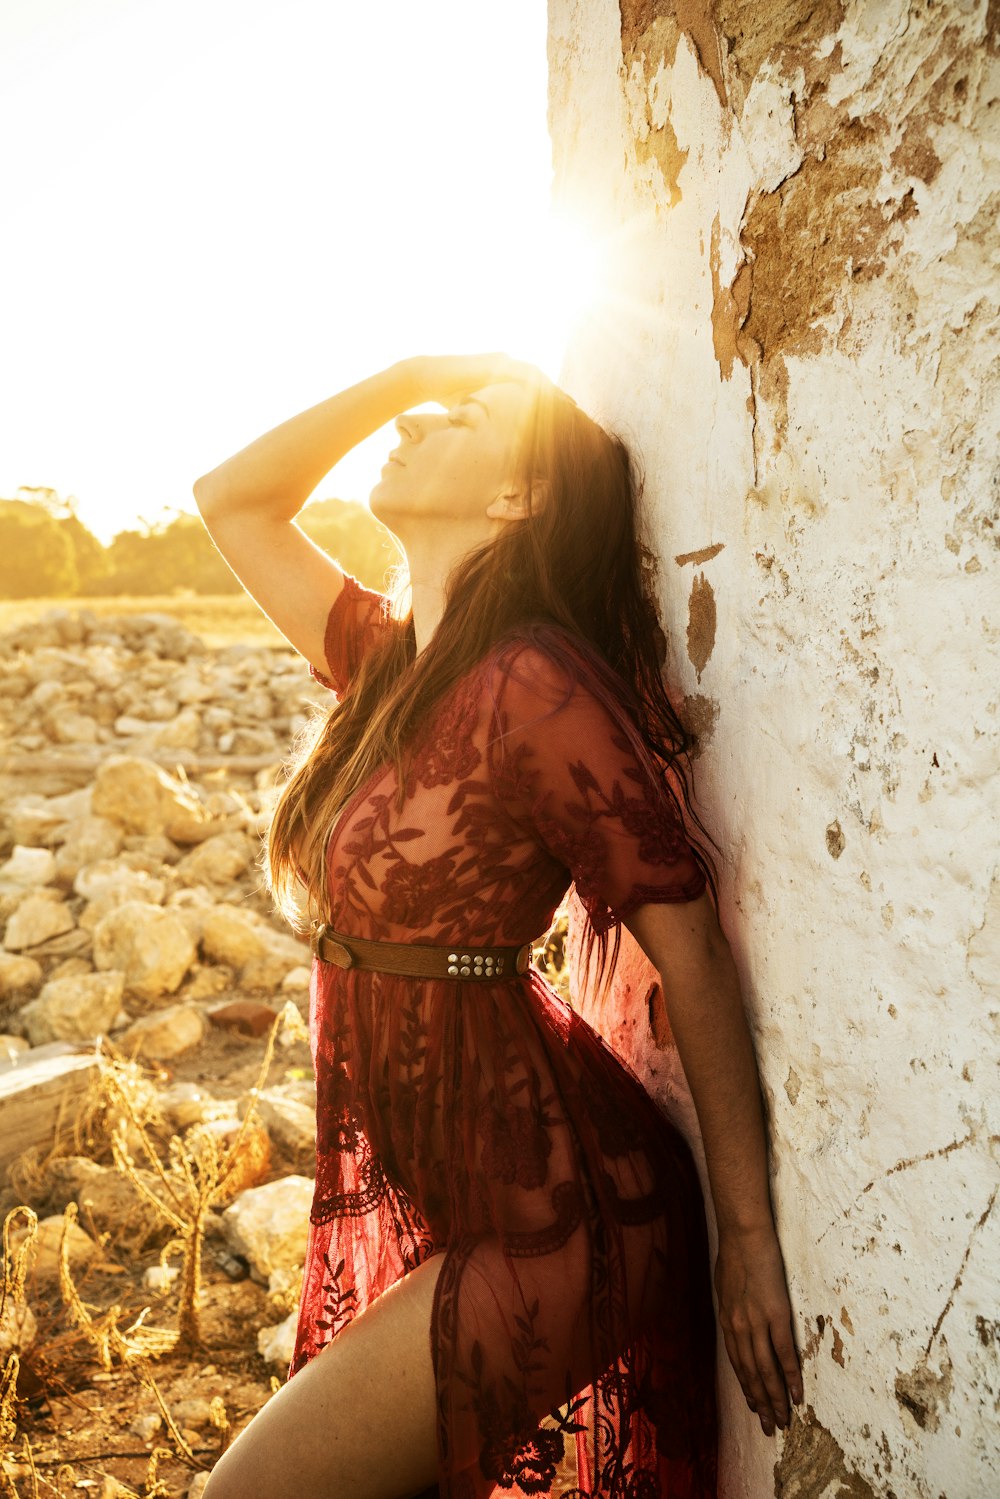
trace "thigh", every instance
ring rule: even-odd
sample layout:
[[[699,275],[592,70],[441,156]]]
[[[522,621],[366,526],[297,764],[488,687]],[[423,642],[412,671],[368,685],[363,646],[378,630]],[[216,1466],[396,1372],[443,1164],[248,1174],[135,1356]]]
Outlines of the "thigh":
[[[434,1293],[444,1256],[438,1252],[387,1290],[273,1395],[219,1459],[204,1492],[204,1499],[348,1499],[403,1499],[437,1480],[437,1407],[430,1330]]]

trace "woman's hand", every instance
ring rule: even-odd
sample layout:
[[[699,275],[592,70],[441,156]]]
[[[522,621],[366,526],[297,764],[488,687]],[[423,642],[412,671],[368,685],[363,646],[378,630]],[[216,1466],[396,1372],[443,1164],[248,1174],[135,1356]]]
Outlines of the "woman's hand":
[[[721,1230],[714,1279],[719,1305],[719,1315],[726,1348],[751,1410],[757,1413],[764,1433],[772,1436],[775,1424],[786,1427],[790,1419],[789,1393],[794,1404],[803,1400],[801,1368],[795,1346],[790,1304],[779,1242],[773,1226],[750,1230]]]
[[[417,356],[403,362],[410,387],[418,393],[413,405],[432,400],[448,406],[458,397],[488,385],[504,381],[519,381],[531,384],[549,383],[548,378],[539,368],[527,362],[514,359],[502,352],[468,355],[439,355]]]

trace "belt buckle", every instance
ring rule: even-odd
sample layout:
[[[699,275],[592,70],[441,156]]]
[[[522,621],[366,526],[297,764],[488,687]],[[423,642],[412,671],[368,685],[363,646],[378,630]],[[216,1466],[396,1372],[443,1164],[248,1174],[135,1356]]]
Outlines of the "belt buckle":
[[[324,921],[316,924],[310,937],[310,946],[315,956],[321,961],[326,961],[346,970],[355,966],[355,957],[343,943],[329,936],[330,924]],[[328,956],[324,958],[318,948],[325,937],[329,943]]]

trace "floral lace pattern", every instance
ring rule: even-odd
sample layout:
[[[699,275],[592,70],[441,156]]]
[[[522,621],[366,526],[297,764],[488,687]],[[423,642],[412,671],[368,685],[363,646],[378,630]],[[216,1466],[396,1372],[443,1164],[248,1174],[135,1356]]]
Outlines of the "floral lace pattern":
[[[314,960],[310,992],[310,1037],[317,1084],[317,1170],[300,1314],[289,1378],[385,1289],[432,1254],[443,1253],[431,1329],[439,1413],[439,1494],[447,1499],[540,1495],[570,1499],[708,1499],[716,1493],[715,1330],[704,1207],[697,1172],[686,1142],[597,1033],[532,971],[517,980],[471,984],[344,970]],[[536,633],[498,645],[445,696],[411,756],[400,810],[393,767],[378,771],[341,812],[327,851],[334,926],[363,937],[451,945],[519,945],[543,934],[571,881],[599,931],[646,901],[694,900],[706,887],[673,805],[651,773],[633,731],[567,635]],[[313,677],[341,693],[387,619],[382,597],[348,578],[330,613],[326,635],[329,677],[310,668]]]

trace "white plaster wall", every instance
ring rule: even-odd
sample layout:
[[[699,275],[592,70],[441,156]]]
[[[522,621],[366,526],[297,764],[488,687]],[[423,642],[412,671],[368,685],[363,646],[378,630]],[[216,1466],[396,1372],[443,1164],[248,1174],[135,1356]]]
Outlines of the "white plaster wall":
[[[1000,618],[996,579],[1000,349],[997,332],[1000,115],[996,23],[984,3],[739,3],[735,0],[549,0],[550,119],[556,204],[588,220],[606,243],[605,291],[578,326],[560,380],[588,410],[636,442],[646,463],[649,523],[662,564],[662,607],[672,646],[668,670],[701,736],[696,780],[702,814],[721,846],[722,918],[739,963],[770,1119],[774,1200],[803,1360],[806,1399],[788,1431],[764,1438],[720,1344],[724,1496],[883,1496],[959,1499],[1000,1494],[1000,1209],[997,1205],[1000,890],[996,780]],[[606,1031],[696,1142],[697,1123],[645,959],[625,962]]]

